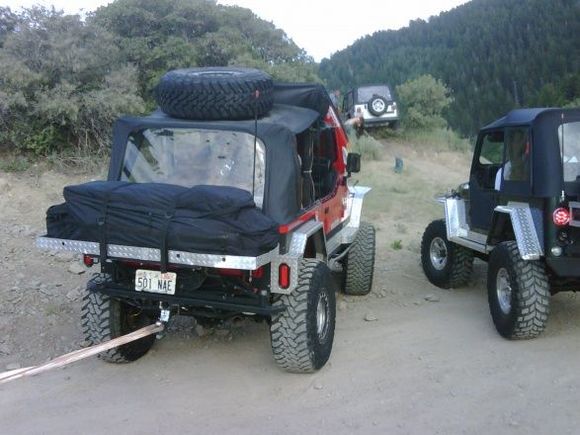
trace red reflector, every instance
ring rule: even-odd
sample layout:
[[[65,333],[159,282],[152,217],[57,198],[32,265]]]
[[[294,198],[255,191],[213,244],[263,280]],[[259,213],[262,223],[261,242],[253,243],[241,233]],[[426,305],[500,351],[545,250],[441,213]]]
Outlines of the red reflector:
[[[260,279],[264,277],[264,268],[263,266],[251,272],[251,274],[253,278]]]
[[[279,284],[280,288],[285,289],[287,289],[290,285],[290,267],[286,264],[282,263],[279,267]]]
[[[558,207],[553,213],[553,221],[556,226],[565,226],[569,224],[570,220],[570,213],[568,209],[563,207]]]
[[[90,256],[85,254],[83,257],[83,263],[88,267],[92,267],[94,264],[94,259]]]

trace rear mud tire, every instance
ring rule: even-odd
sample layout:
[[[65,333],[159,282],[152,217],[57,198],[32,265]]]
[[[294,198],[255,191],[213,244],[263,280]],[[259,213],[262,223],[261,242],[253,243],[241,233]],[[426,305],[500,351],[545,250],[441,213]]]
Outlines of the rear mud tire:
[[[350,295],[366,295],[371,292],[373,279],[375,256],[376,238],[375,229],[370,223],[361,222],[357,235],[345,260],[345,265],[344,293]]]
[[[508,339],[528,339],[536,337],[542,333],[545,328],[549,315],[550,293],[549,284],[544,266],[540,261],[527,261],[522,259],[515,241],[507,241],[499,244],[490,255],[487,282],[490,312],[495,326],[500,335]]]
[[[162,111],[173,117],[200,120],[231,120],[250,119],[256,116],[261,117],[270,111],[273,105],[273,82],[271,77],[263,71],[248,68],[216,67],[173,70],[165,74],[161,79],[155,90],[155,98]]]
[[[272,316],[270,329],[272,350],[274,359],[279,366],[287,371],[295,373],[309,373],[318,370],[324,366],[329,359],[332,349],[334,336],[336,312],[336,288],[329,269],[325,263],[309,259],[303,259],[298,272],[298,284],[291,294],[283,296],[273,304],[275,308],[285,307],[284,311]]]
[[[106,274],[96,274],[88,281],[86,291],[82,301],[81,318],[82,329],[85,339],[89,345],[94,345],[129,333],[153,323],[155,320],[138,309],[110,296],[95,291],[96,287],[105,283],[110,280],[110,276]],[[138,340],[99,354],[99,358],[105,361],[113,363],[126,363],[134,361],[145,355],[153,345],[155,340],[155,335],[151,335]]]
[[[471,277],[473,268],[473,251],[448,241],[447,237],[445,221],[441,219],[431,222],[427,227],[423,235],[421,246],[421,259],[423,270],[428,280],[436,286],[444,289],[461,287],[467,285]]]

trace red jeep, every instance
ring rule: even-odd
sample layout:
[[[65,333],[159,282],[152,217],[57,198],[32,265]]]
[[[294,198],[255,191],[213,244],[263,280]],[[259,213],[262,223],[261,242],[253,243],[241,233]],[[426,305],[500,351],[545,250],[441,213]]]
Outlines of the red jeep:
[[[284,370],[307,373],[321,368],[330,356],[334,335],[336,308],[334,271],[343,272],[343,289],[346,294],[363,295],[371,291],[375,245],[374,227],[361,222],[362,201],[369,188],[348,186],[349,175],[360,170],[360,155],[348,153],[348,139],[324,86],[313,84],[275,84],[267,74],[257,70],[237,68],[199,68],[167,72],[155,91],[160,110],[147,117],[123,117],[116,122],[108,180],[64,188],[65,203],[51,207],[47,213],[47,235],[38,239],[39,248],[82,252],[86,265],[99,264],[101,271],[89,281],[82,308],[82,326],[87,342],[96,343],[122,335],[160,319],[167,322],[170,314],[194,316],[198,321],[248,316],[269,322],[274,359]],[[153,344],[155,337],[148,337],[101,354],[101,358],[114,362],[129,362],[143,356]]]

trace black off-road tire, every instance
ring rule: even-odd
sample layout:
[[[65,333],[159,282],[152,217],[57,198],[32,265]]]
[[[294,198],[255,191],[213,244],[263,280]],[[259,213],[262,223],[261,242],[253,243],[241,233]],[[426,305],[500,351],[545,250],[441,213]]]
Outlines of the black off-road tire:
[[[202,120],[232,120],[249,119],[266,114],[271,110],[273,103],[273,82],[271,77],[266,73],[257,69],[225,67],[209,67],[174,70],[167,73],[162,77],[155,90],[156,100],[162,111],[174,117],[180,118]]]
[[[376,238],[375,237],[375,228],[370,224],[365,222],[361,222],[358,232],[344,263],[345,276],[344,281],[344,293],[350,295],[366,295],[371,291],[374,271],[375,253]]]
[[[274,303],[274,308],[285,307],[285,310],[272,316],[270,329],[272,350],[274,359],[281,368],[294,373],[306,373],[313,372],[323,367],[330,357],[334,337],[336,310],[336,288],[327,265],[317,260],[303,259],[300,264],[297,286],[290,295],[284,295]],[[324,320],[320,317],[323,312]]]
[[[429,281],[436,286],[444,289],[453,288],[457,288],[466,285],[470,280],[473,268],[473,251],[448,241],[447,237],[445,221],[442,219],[431,222],[427,227],[423,235],[421,245],[421,259],[424,272]]]
[[[549,284],[544,265],[539,261],[527,261],[522,259],[515,241],[509,241],[498,244],[490,254],[487,282],[490,312],[495,326],[500,335],[509,339],[527,339],[536,337],[544,331],[549,315],[550,293]],[[508,291],[500,291],[506,285],[510,286]]]
[[[367,106],[368,110],[372,115],[376,116],[380,116],[384,114],[386,112],[388,104],[385,98],[382,97],[378,95],[375,95],[368,101]],[[373,107],[373,103],[378,100],[380,100],[384,105],[382,110],[377,110]]]
[[[131,332],[154,323],[155,319],[145,314],[138,309],[110,296],[95,291],[96,287],[110,280],[110,276],[106,274],[96,274],[88,281],[86,292],[82,299],[81,320],[82,329],[85,339],[89,345],[98,344]],[[99,354],[99,358],[105,361],[115,363],[127,363],[137,360],[148,352],[156,340],[154,334],[138,340]]]

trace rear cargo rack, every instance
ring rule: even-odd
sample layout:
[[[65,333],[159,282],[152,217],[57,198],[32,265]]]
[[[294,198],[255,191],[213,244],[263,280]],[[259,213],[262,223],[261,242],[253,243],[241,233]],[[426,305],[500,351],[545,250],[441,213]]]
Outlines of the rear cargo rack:
[[[207,254],[168,250],[168,264],[206,267],[250,270],[254,270],[271,262],[278,254],[279,248],[277,247],[270,251],[257,257]],[[100,257],[100,244],[96,242],[82,241],[44,237],[37,237],[36,247],[42,250],[53,251],[66,251]],[[150,262],[161,262],[161,249],[110,244],[107,247],[107,257],[111,259],[126,259]]]

